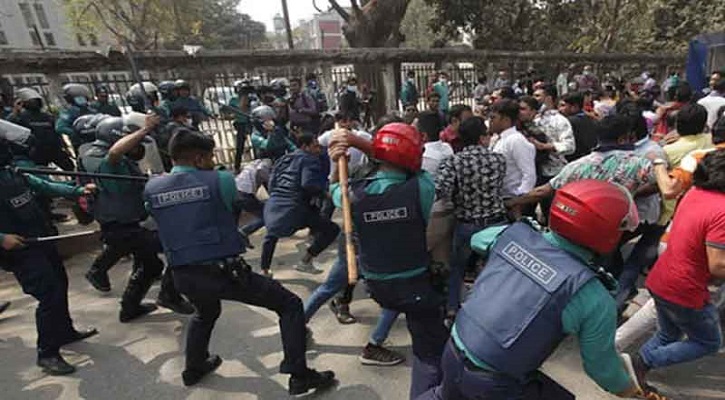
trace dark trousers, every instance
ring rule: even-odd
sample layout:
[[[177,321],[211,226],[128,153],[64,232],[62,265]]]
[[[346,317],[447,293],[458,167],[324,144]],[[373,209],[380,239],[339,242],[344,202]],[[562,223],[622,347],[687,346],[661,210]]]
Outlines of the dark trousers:
[[[434,289],[427,274],[407,279],[396,279],[384,281],[374,280],[367,281],[373,299],[384,308],[406,314],[407,327],[411,335],[414,358],[413,361],[410,398],[414,399],[440,383],[442,376],[440,364],[442,355],[449,333],[444,324],[443,304],[444,300]]]
[[[30,244],[26,249],[10,252],[8,270],[13,273],[25,293],[34,297],[39,302],[36,309],[37,347],[38,357],[47,357],[57,355],[60,347],[74,332],[73,324],[69,313],[68,298],[68,280],[66,271],[61,258],[53,244]]]
[[[46,166],[52,162],[65,171],[74,171],[75,167],[70,155],[61,147],[54,148],[45,148],[36,152],[32,157],[34,162],[39,165],[46,165]]]
[[[160,245],[154,233],[136,224],[103,224],[102,229],[102,239],[105,245],[102,252],[93,263],[93,269],[107,272],[112,267],[123,257],[130,254],[134,258],[133,271],[121,302],[123,308],[138,306],[155,280],[163,273],[163,263],[157,255]],[[171,290],[175,293],[172,279],[169,275],[162,282],[161,295]]]
[[[313,241],[307,251],[313,257],[318,255],[333,243],[339,234],[340,230],[339,226],[330,220],[323,217],[317,212],[309,211],[305,223],[297,229],[309,228],[313,234]],[[268,232],[264,239],[261,258],[261,269],[269,271],[274,253],[279,237]]]
[[[247,235],[253,234],[264,226],[263,212],[264,208],[264,202],[260,201],[255,195],[248,193],[240,193],[240,205],[242,210],[251,214],[256,218],[241,228],[242,232]]]
[[[657,259],[660,240],[666,229],[666,226],[644,223],[638,228],[637,233],[642,235],[633,248],[631,253],[628,258],[624,263],[621,275],[618,280],[619,285],[617,293],[615,297],[617,304],[619,310],[623,309],[629,297],[630,292],[636,287],[637,280],[641,272],[648,267],[654,264]]]
[[[441,385],[420,396],[418,400],[521,400],[574,400],[575,398],[572,394],[545,375],[537,372],[532,375],[532,379],[525,382],[501,374],[480,369],[463,356],[460,350],[456,348],[452,340],[449,340],[442,358],[442,367],[444,375]]]
[[[239,171],[245,148],[246,141],[248,133],[247,125],[235,124],[236,134],[236,143],[234,163],[234,171]]]
[[[188,326],[186,345],[186,369],[192,369],[205,361],[209,356],[208,347],[212,331],[221,311],[221,300],[230,300],[265,308],[278,313],[284,354],[279,372],[293,375],[305,372],[307,368],[305,356],[306,346],[305,321],[302,302],[295,294],[286,289],[278,282],[249,271],[243,271],[238,279],[234,279],[226,272],[214,265],[172,267],[174,280],[178,289],[185,295],[194,306],[196,311]]]

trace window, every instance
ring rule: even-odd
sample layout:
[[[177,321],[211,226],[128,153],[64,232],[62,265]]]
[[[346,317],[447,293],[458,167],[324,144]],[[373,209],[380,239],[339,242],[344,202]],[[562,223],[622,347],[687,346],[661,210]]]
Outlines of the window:
[[[27,27],[32,28],[36,25],[35,24],[32,12],[29,4],[27,3],[19,3],[19,6],[23,15],[25,22]]]
[[[35,12],[36,16],[41,27],[41,28],[46,29],[50,29],[50,26],[42,3],[34,3],[33,5]]]
[[[37,32],[34,30],[30,30],[29,32],[32,42],[34,46],[41,46],[41,42]]]
[[[77,33],[76,37],[78,42],[79,46],[84,47],[86,46],[86,43],[84,39],[82,34],[81,33]]]
[[[98,40],[96,35],[92,33],[89,34],[89,39],[91,46],[98,46]]]
[[[56,44],[53,34],[49,32],[45,32],[44,35],[46,45],[53,47],[57,45]]]

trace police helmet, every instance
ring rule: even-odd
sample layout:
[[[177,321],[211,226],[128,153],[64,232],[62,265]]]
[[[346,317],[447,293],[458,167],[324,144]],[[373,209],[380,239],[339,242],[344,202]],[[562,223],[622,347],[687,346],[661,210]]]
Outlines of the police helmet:
[[[182,79],[179,79],[175,81],[175,86],[177,90],[185,89],[187,90],[191,90],[191,88],[190,84],[186,81]]]
[[[96,139],[97,127],[100,123],[106,119],[111,118],[109,115],[101,114],[89,114],[78,117],[73,124],[73,129],[77,136],[85,143],[91,142]]]
[[[20,88],[15,93],[16,99],[25,102],[37,99],[42,100],[41,94],[32,88]]]
[[[233,83],[233,85],[234,89],[237,94],[249,94],[253,92],[254,92],[254,88],[250,80],[248,79],[244,79],[242,80],[238,80]]]
[[[95,89],[96,95],[101,94],[106,94],[106,95],[110,94],[110,90],[107,85],[103,84],[99,84],[95,86]]]
[[[109,117],[98,123],[96,130],[96,140],[103,142],[111,146],[124,136],[124,118],[120,117]]]
[[[74,83],[70,83],[63,86],[62,90],[64,99],[67,103],[79,106],[83,106],[86,105],[87,101],[92,98],[92,93],[86,85]],[[81,100],[85,98],[85,102]]]
[[[260,123],[260,124],[268,120],[272,120],[276,118],[276,114],[275,110],[271,107],[266,105],[262,105],[253,109],[251,114],[255,122]]]
[[[270,86],[275,95],[279,97],[284,97],[287,93],[287,89],[289,86],[289,81],[285,78],[276,78],[270,82]]]
[[[126,100],[133,111],[140,112],[144,112],[146,107],[146,99],[152,104],[158,100],[158,88],[152,82],[142,82],[143,86],[143,91],[141,85],[137,83],[130,87],[126,95]],[[144,98],[144,91],[146,96]]]
[[[171,81],[161,81],[158,86],[158,91],[160,95],[162,100],[173,101],[175,97],[175,93],[176,87],[175,82]]]

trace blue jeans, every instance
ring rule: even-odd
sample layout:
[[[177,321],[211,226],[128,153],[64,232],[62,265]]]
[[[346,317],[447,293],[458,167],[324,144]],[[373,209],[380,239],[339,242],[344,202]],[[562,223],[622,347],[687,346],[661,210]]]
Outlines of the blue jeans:
[[[456,312],[460,306],[461,302],[461,295],[466,267],[467,267],[472,251],[470,245],[471,237],[475,234],[487,228],[489,226],[466,223],[458,221],[454,230],[453,243],[450,264],[450,271],[448,287],[448,311]]]
[[[646,364],[653,369],[694,360],[718,351],[722,343],[722,337],[718,312],[715,306],[709,303],[701,309],[687,308],[664,300],[653,294],[657,311],[658,325],[658,330],[652,338],[644,344],[640,350],[640,354]]]
[[[646,268],[654,264],[658,256],[659,240],[667,227],[655,224],[643,224],[639,230],[642,235],[639,240],[635,245],[630,255],[624,264],[622,272],[618,279],[619,287],[616,296],[617,305],[620,310],[623,307],[631,291],[636,287],[636,283],[640,273]]]
[[[307,323],[319,309],[323,305],[338,293],[345,288],[348,282],[348,275],[345,242],[341,235],[338,241],[338,257],[329,272],[327,278],[311,295],[305,302],[304,307],[305,319]],[[387,338],[394,322],[397,318],[398,312],[386,309],[382,309],[381,314],[370,338],[370,343],[378,345],[382,345]]]

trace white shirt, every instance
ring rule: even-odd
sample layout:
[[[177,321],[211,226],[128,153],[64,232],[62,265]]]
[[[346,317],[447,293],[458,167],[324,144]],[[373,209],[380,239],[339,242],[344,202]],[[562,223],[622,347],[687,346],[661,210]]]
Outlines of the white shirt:
[[[440,141],[428,142],[424,144],[425,148],[422,161],[422,169],[430,174],[435,181],[437,177],[439,167],[442,162],[449,157],[453,156],[454,152],[450,144]],[[453,207],[453,203],[447,199],[439,199],[433,205],[432,212],[452,211]]]
[[[272,164],[271,160],[267,159],[258,159],[246,165],[240,173],[236,176],[235,181],[238,192],[255,195],[259,189],[260,186],[264,184],[266,185],[270,175]]]
[[[535,118],[534,122],[546,135],[550,143],[554,146],[555,150],[548,153],[548,157],[546,161],[542,166],[542,176],[549,177],[556,176],[563,168],[567,163],[565,156],[573,154],[576,149],[576,142],[571,124],[567,118],[555,110],[545,110]]]
[[[707,127],[711,130],[718,118],[717,112],[721,107],[725,106],[725,96],[715,92],[711,92],[709,95],[699,100],[698,104],[704,107],[708,111]]]
[[[364,165],[368,162],[367,156],[359,150],[354,148],[349,148],[348,151],[349,159],[348,163],[350,171]],[[321,146],[328,147],[330,143],[334,130],[331,130],[324,133],[318,137],[318,142]],[[372,135],[368,134],[367,132],[355,130],[350,130],[355,136],[363,138],[367,140],[372,140]],[[331,160],[331,167],[330,171],[333,171],[333,166]]]
[[[535,164],[536,150],[534,145],[530,142],[514,127],[512,127],[502,132],[491,150],[505,156],[506,162],[506,173],[503,184],[503,196],[506,198],[518,196],[525,194],[532,190],[536,183],[536,169]]]

